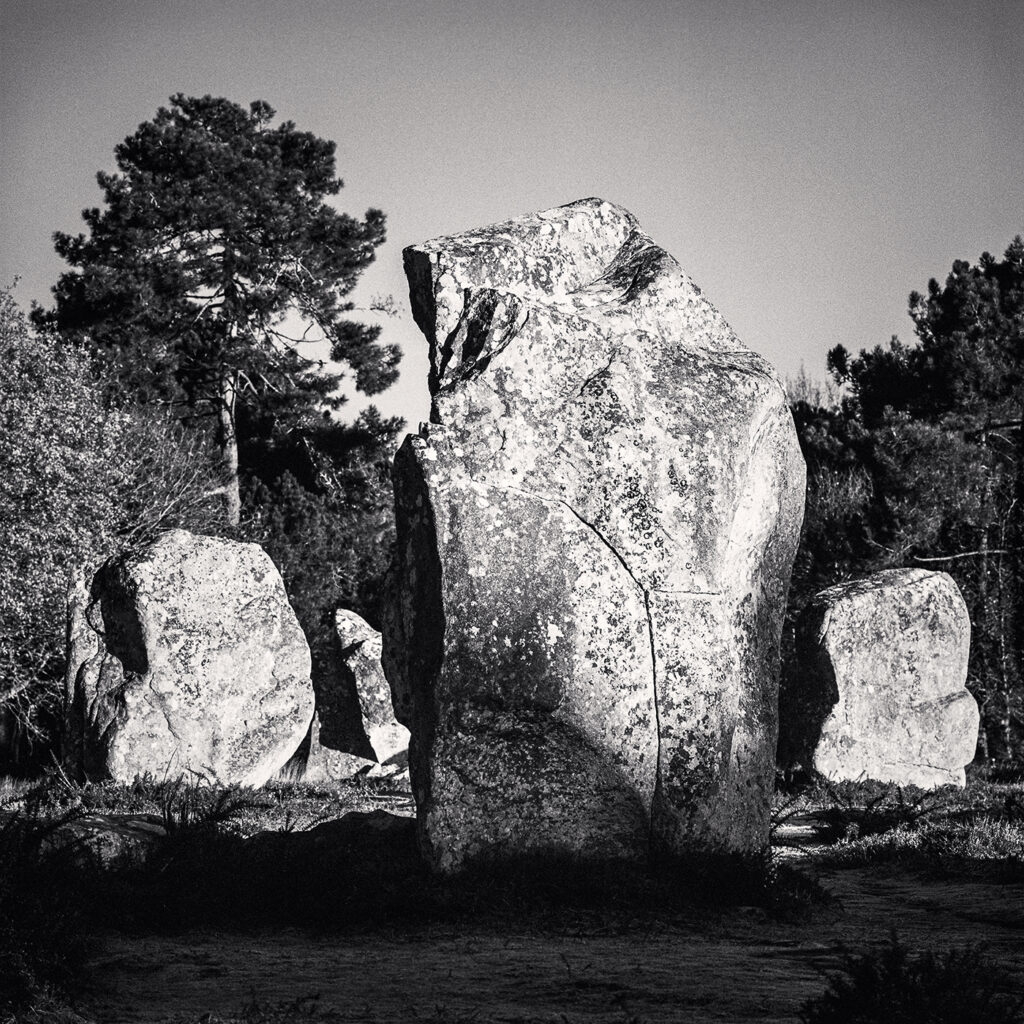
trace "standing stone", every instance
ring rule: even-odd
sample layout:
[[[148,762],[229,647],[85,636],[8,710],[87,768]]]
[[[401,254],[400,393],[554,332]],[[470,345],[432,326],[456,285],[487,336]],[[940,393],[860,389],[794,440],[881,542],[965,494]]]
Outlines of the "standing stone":
[[[321,682],[317,694],[317,707],[310,733],[310,748],[303,777],[310,781],[326,781],[349,778],[363,770],[376,775],[381,768],[399,769],[407,763],[409,730],[395,720],[390,687],[381,668],[381,635],[355,612],[339,608],[335,616],[337,650],[335,680]]]
[[[816,596],[802,614],[797,627],[797,672],[783,727],[785,743],[799,762],[832,780],[869,779],[928,788],[948,784],[965,785],[965,765],[974,759],[980,715],[976,702],[964,686],[967,674],[970,637],[968,610],[956,584],[948,574],[917,569],[893,569],[827,589]]]
[[[292,755],[308,729],[313,709],[309,651],[276,567],[260,546],[210,538],[175,529],[145,547],[108,561],[92,579],[78,578],[69,593],[68,666],[65,681],[65,762],[75,774],[128,781],[148,772],[158,779],[192,773],[224,783],[260,786]]]
[[[404,253],[414,315],[430,346],[431,423],[407,439],[394,460],[398,547],[385,626],[384,660],[399,720],[411,728],[410,764],[422,844],[435,869],[452,871],[473,855],[558,850],[596,857],[645,858],[651,849],[676,853],[759,850],[766,844],[777,725],[777,672],[781,622],[803,507],[804,468],[782,385],[766,361],[745,348],[676,262],[641,231],[630,212],[596,198],[410,248]]]
[[[340,608],[336,613],[335,624],[341,647],[344,669],[352,678],[359,700],[362,726],[376,762],[384,765],[407,753],[409,741],[409,730],[395,719],[391,690],[381,665],[382,647],[382,636],[355,612]]]

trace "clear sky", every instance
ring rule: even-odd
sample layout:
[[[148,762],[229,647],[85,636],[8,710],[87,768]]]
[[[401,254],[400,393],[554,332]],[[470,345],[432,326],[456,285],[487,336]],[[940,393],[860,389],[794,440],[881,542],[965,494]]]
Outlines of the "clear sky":
[[[377,404],[411,422],[426,418],[425,344],[411,320],[399,253],[406,244],[596,194],[631,209],[654,240],[673,253],[746,342],[792,376],[803,363],[813,376],[824,376],[825,352],[839,342],[854,350],[912,334],[906,295],[947,273],[954,259],[1001,252],[1024,227],[1024,4],[1017,0],[843,2],[510,0],[0,0],[0,283],[21,275],[17,299],[44,301],[62,267],[49,240],[54,230],[79,231],[81,209],[101,202],[94,172],[112,166],[112,148],[176,92],[225,96],[243,104],[260,97],[300,127],[338,142],[339,208],[360,215],[371,205],[387,212],[389,238],[354,298],[392,292],[404,314],[385,323],[385,338],[406,350],[401,382]]]

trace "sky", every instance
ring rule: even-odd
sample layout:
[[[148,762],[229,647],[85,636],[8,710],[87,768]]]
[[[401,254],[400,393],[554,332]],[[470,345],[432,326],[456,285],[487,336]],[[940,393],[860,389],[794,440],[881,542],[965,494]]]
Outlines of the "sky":
[[[1024,226],[1024,12],[1018,0],[698,2],[570,0],[0,0],[0,286],[21,276],[14,295],[22,305],[50,302],[49,289],[65,267],[51,248],[53,231],[81,231],[80,211],[101,202],[95,171],[113,168],[113,147],[178,92],[269,102],[281,117],[338,144],[339,208],[356,216],[375,206],[388,215],[388,239],[352,297],[365,306],[375,294],[393,294],[401,315],[383,321],[383,338],[405,352],[399,384],[374,400],[386,414],[405,416],[411,428],[427,418],[426,345],[409,314],[400,250],[409,244],[595,195],[630,208],[652,239],[673,254],[747,344],[770,359],[784,376],[824,377],[826,352],[839,343],[854,351],[912,335],[906,296],[947,275],[954,259],[1001,253]]]

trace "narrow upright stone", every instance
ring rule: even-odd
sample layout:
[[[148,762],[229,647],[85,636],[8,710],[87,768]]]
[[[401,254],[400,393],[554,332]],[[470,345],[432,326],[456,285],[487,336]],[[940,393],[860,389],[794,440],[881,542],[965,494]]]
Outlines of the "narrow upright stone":
[[[398,541],[384,640],[384,661],[399,718],[412,729],[410,761],[423,847],[437,870],[452,871],[472,856],[558,849],[595,857],[646,857],[651,847],[672,852],[753,851],[765,845],[777,723],[778,646],[784,605],[803,509],[804,469],[782,385],[765,360],[746,349],[675,261],[644,234],[628,211],[596,198],[408,248],[404,255],[414,315],[430,346],[431,423],[402,446],[394,464]]]
[[[310,728],[309,747],[303,778],[308,781],[330,781],[346,779],[363,772],[378,774],[386,770],[395,771],[407,763],[409,731],[395,719],[390,688],[381,666],[381,635],[356,613],[346,608],[335,611],[335,678],[321,683],[317,695],[317,708]]]

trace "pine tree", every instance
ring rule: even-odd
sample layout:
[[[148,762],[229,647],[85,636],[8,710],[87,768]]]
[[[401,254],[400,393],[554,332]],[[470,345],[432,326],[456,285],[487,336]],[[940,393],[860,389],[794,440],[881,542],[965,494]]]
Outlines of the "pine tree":
[[[272,128],[275,112],[263,100],[251,103],[248,110],[224,98],[177,96],[114,149],[119,174],[98,173],[106,207],[82,212],[89,234],[55,234],[55,249],[74,269],[63,274],[54,289],[55,308],[33,310],[34,323],[86,342],[101,358],[118,389],[133,402],[174,404],[191,421],[211,417],[222,464],[226,510],[231,523],[239,520],[238,417],[242,406],[254,416],[272,405],[276,416],[302,420],[339,405],[340,375],[324,372],[323,360],[310,360],[301,350],[305,341],[326,339],[332,358],[352,368],[356,388],[367,394],[379,393],[397,378],[398,348],[378,344],[379,328],[347,319],[354,306],[345,299],[385,238],[385,215],[371,208],[362,221],[337,212],[325,201],[343,186],[335,174],[335,144],[299,130],[290,120]]]

